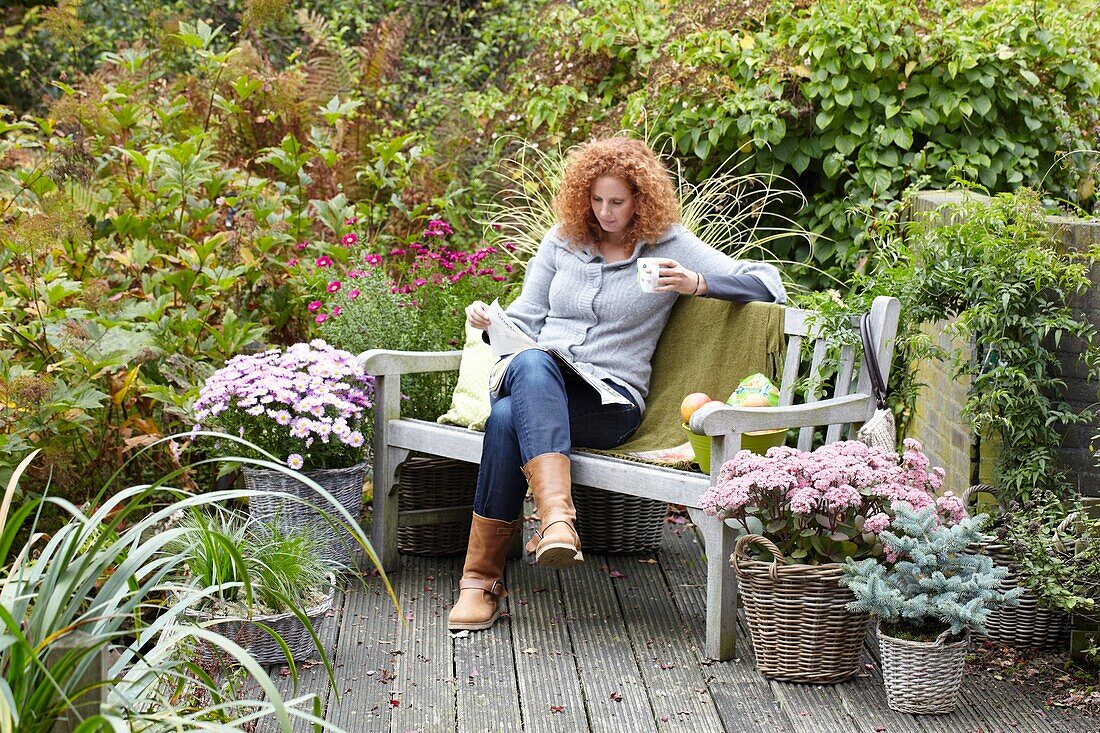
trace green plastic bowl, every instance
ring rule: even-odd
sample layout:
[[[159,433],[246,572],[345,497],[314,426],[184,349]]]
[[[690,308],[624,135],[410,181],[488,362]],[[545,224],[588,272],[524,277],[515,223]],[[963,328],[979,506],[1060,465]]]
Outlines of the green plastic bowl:
[[[761,455],[765,454],[769,448],[781,446],[785,443],[787,428],[775,430],[741,434],[741,448]],[[709,474],[711,469],[711,436],[700,435],[693,433],[685,422],[681,425],[687,433],[695,456],[695,461],[703,472]]]

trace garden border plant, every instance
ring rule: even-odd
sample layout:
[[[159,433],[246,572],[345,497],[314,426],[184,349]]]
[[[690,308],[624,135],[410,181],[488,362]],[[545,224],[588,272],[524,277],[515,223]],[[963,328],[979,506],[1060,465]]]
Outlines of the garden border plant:
[[[165,524],[178,511],[247,498],[251,492],[236,489],[193,496],[167,485],[182,474],[182,468],[159,477],[153,484],[134,486],[109,493],[109,481],[87,514],[58,496],[33,496],[13,506],[16,484],[39,452],[35,450],[20,463],[0,503],[0,557],[5,557],[5,577],[2,584],[0,664],[6,672],[0,682],[0,725],[37,733],[45,733],[52,727],[54,715],[84,691],[79,688],[82,671],[108,646],[120,652],[108,671],[106,706],[83,722],[81,731],[111,731],[139,720],[149,724],[144,730],[237,730],[234,723],[274,714],[281,730],[290,731],[292,717],[334,729],[315,715],[295,708],[312,696],[285,701],[265,671],[236,643],[207,629],[180,623],[184,610],[199,602],[211,590],[168,583],[168,576],[183,559],[182,554],[163,555],[165,546],[180,538],[187,530]],[[225,690],[205,670],[179,653],[188,640],[197,638],[217,647],[247,670],[265,692],[266,701],[243,700]],[[50,536],[34,530],[44,505],[55,504],[72,519]],[[369,542],[353,518],[321,490],[321,499],[340,523],[350,528],[371,559],[376,560]],[[205,690],[212,704],[202,709],[182,709],[172,702],[172,695],[190,684]],[[95,643],[70,651],[47,668],[46,656],[73,631],[86,631]],[[30,539],[23,547],[12,547],[21,525],[30,522]],[[165,610],[161,602],[172,591],[181,592],[180,601]],[[238,458],[277,470],[290,471],[266,460]],[[167,437],[145,448],[133,460],[169,441]],[[247,598],[252,592],[247,575],[242,584]],[[334,684],[331,665],[324,656],[330,682]],[[388,581],[382,576],[392,600],[397,603]],[[290,674],[297,680],[296,668],[290,664]]]

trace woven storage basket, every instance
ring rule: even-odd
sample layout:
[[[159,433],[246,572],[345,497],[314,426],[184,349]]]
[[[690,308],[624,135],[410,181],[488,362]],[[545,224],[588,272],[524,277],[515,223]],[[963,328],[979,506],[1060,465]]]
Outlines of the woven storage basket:
[[[969,643],[969,632],[960,641],[948,642],[950,632],[944,632],[933,642],[912,641],[894,638],[882,632],[880,626],[878,633],[881,668],[889,707],[895,711],[917,714],[932,714],[949,713],[955,709]]]
[[[830,684],[845,680],[858,673],[862,647],[868,627],[868,615],[848,612],[845,605],[855,599],[850,590],[837,584],[844,567],[839,564],[811,565],[789,564],[772,542],[761,536],[749,534],[738,538],[732,560],[738,578],[758,670],[764,677],[791,682]],[[753,561],[747,555],[750,544],[762,547],[774,556],[771,562]]]
[[[477,481],[478,465],[458,460],[414,455],[397,468],[398,498],[399,511],[406,511],[455,507],[472,507]],[[416,555],[438,556],[466,553],[470,528],[470,516],[459,520],[426,525],[399,527],[397,531],[398,550]]]
[[[1069,629],[1069,617],[1064,613],[1047,609],[1039,605],[1037,598],[1025,588],[1016,606],[999,606],[989,614],[986,624],[988,638],[998,643],[1015,647],[1061,648],[1068,641]],[[1000,589],[1006,592],[1019,587],[1016,559],[1008,546],[994,541],[981,547],[973,548],[975,552],[989,556],[996,565],[1004,567],[1010,572],[1000,583]],[[963,494],[963,501],[969,512],[978,492],[987,493],[996,497],[996,488],[987,485],[979,484],[969,487]]]
[[[265,666],[287,664],[284,651],[275,639],[257,624],[262,624],[276,633],[288,645],[294,662],[307,659],[314,655],[316,648],[311,635],[299,618],[291,612],[274,615],[256,616],[251,619],[230,619],[213,623],[209,628],[244,647],[255,660]],[[328,611],[332,608],[335,592],[335,578],[330,575],[330,586],[326,598],[314,608],[305,610],[305,614],[318,635]],[[200,660],[213,663],[227,660],[227,652],[201,639],[194,648]],[[212,616],[189,607],[183,614],[194,623],[209,621]]]
[[[324,558],[346,567],[351,566],[351,551],[357,544],[351,534],[341,527],[335,527],[320,513],[327,505],[331,509],[326,512],[333,523],[343,524],[346,520],[334,514],[327,500],[318,495],[313,488],[292,476],[276,471],[246,466],[242,471],[247,489],[258,492],[249,498],[249,512],[251,517],[265,523],[277,522],[280,527],[291,529],[306,527],[313,528],[325,538],[321,553]],[[362,508],[366,462],[347,468],[308,471],[301,473],[325,489],[358,521]],[[276,493],[299,497],[314,506],[280,496]]]
[[[574,485],[572,495],[577,512],[576,527],[584,551],[598,554],[620,554],[649,552],[658,548],[661,543],[663,528],[668,509],[666,502],[615,493],[589,487]]]

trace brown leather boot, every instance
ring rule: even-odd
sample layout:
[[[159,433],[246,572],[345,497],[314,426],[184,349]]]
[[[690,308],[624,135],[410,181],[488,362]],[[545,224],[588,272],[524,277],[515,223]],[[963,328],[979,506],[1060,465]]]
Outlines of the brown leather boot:
[[[502,581],[504,567],[512,538],[520,529],[520,520],[509,522],[481,517],[476,512],[473,516],[467,553],[460,583],[460,597],[449,613],[448,622],[449,629],[483,630],[491,627],[500,616],[499,599],[508,596]]]
[[[560,453],[545,453],[531,459],[522,469],[532,490],[540,520],[540,528],[526,545],[527,551],[535,553],[536,562],[547,567],[562,568],[573,566],[583,561],[579,537],[575,528],[576,512],[571,495],[570,461],[568,457]]]

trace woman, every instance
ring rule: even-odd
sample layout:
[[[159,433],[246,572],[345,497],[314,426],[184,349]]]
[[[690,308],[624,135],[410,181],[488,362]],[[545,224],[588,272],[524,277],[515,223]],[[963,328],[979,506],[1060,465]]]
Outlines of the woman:
[[[511,537],[521,529],[520,511],[528,487],[532,490],[541,525],[526,547],[540,564],[559,569],[583,561],[571,496],[570,445],[607,449],[624,443],[638,427],[645,407],[653,350],[678,295],[696,295],[738,302],[786,300],[778,271],[771,265],[735,261],[707,246],[679,224],[679,209],[669,174],[652,150],[637,140],[619,137],[587,144],[570,157],[554,206],[558,219],[527,266],[522,293],[505,313],[539,345],[566,353],[579,369],[601,380],[625,398],[627,404],[602,404],[597,391],[540,349],[521,351],[508,365],[487,422],[467,554],[460,585],[460,597],[448,616],[450,629],[488,629],[500,615],[499,599],[507,595],[501,580]],[[640,255],[662,258],[655,292],[641,291],[636,276],[636,261]],[[469,324],[482,330],[489,327],[488,305],[477,300],[466,309]]]

